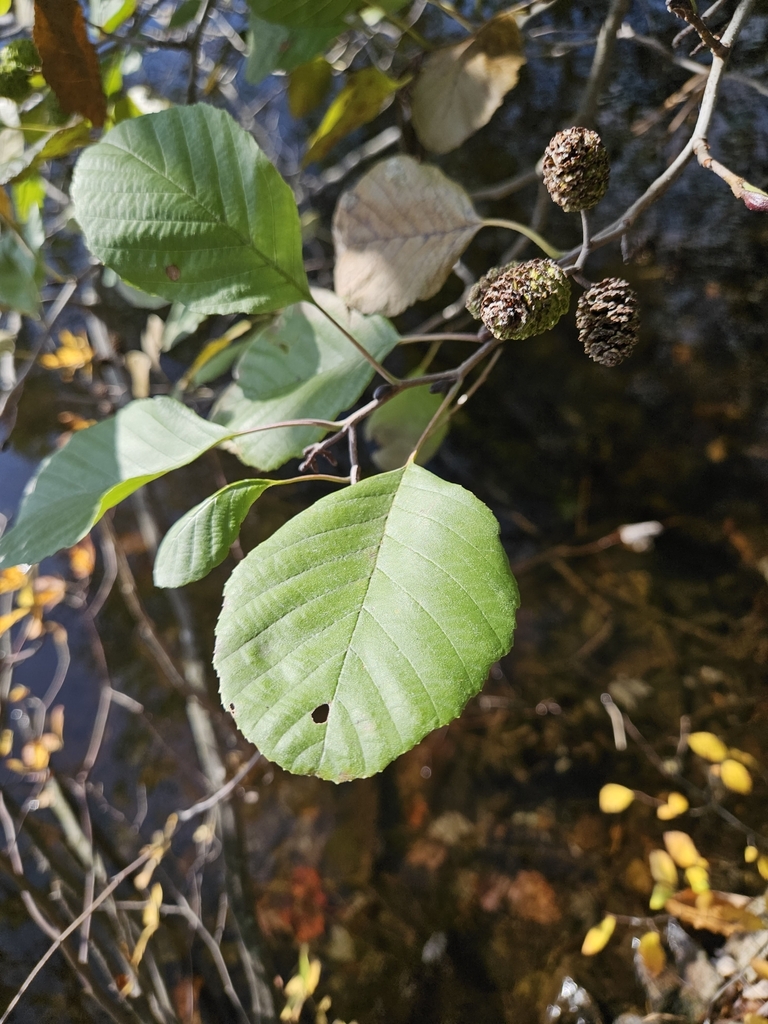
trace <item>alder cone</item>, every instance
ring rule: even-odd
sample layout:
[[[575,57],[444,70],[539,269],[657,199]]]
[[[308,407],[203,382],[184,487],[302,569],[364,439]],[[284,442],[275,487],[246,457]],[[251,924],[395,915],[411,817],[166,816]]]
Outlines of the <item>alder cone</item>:
[[[492,268],[471,290],[465,305],[472,315],[482,320],[489,331],[499,340],[521,340],[550,330],[568,310],[570,299],[570,282],[556,262],[546,259],[534,259],[520,264],[510,264],[501,268]]]
[[[580,339],[589,357],[604,366],[613,367],[619,364],[630,355],[638,341],[640,324],[637,295],[625,280],[617,278],[607,278],[594,285],[581,296],[578,303],[576,321]]]
[[[608,189],[610,167],[608,155],[598,134],[590,129],[579,127],[571,127],[555,134],[545,151],[543,165],[543,179],[552,199],[567,213],[592,209],[602,198]]]

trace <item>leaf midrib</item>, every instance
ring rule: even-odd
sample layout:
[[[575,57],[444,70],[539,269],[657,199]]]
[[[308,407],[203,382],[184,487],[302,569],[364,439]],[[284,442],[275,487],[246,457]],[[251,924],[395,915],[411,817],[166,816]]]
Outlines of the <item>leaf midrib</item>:
[[[198,197],[189,192],[166,173],[151,165],[147,160],[135,153],[119,145],[113,140],[102,144],[137,161],[162,180],[169,182],[182,194],[190,200],[212,219],[208,223],[224,228],[238,240],[242,247],[249,248],[261,258],[263,262],[282,277],[286,283],[294,287],[300,294],[304,294],[305,290],[293,277],[288,275],[280,266],[271,259],[255,244],[249,233],[247,238],[243,237],[237,229],[226,221],[222,221],[203,204]],[[267,188],[270,200],[272,203],[271,190]],[[191,159],[191,153],[187,143],[187,149]]]
[[[377,568],[387,531],[388,524],[394,508],[397,496],[400,490],[407,467],[402,470],[388,510],[385,515],[380,540],[376,547],[376,553],[368,579],[364,595],[357,611],[357,615],[337,678],[330,703],[330,709],[322,741],[322,748],[316,771],[320,772],[325,756],[330,719],[333,712],[333,702],[337,697],[338,692],[354,642],[363,614],[366,610],[366,604],[372,580]],[[380,689],[372,675],[368,673],[371,683],[377,691],[385,707],[386,703]],[[399,731],[390,714],[395,731],[399,736]],[[365,758],[363,754],[363,761],[365,765]]]

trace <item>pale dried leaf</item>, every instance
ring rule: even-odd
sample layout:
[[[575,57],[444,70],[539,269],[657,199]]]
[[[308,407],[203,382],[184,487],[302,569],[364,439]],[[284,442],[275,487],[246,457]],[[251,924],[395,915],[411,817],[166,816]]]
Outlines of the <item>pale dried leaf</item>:
[[[346,303],[365,313],[398,314],[417,301],[429,298],[439,290],[457,261],[482,224],[466,192],[435,167],[420,164],[410,156],[394,156],[377,164],[351,189],[342,194],[334,214],[333,232],[336,249],[335,290]]]
[[[425,62],[412,94],[412,112],[414,128],[421,143],[430,151],[441,154],[453,150],[489,121],[507,93],[517,84],[520,69],[525,62],[522,37],[514,13],[502,12],[489,20],[476,34],[455,45],[431,54]]]

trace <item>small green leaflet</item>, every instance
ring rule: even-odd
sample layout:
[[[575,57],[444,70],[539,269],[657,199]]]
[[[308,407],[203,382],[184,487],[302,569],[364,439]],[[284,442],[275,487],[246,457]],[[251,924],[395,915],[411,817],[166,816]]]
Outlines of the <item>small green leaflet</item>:
[[[510,649],[519,594],[498,536],[498,522],[487,507],[463,488],[443,481],[411,463],[403,469],[379,475],[324,498],[295,517],[238,564],[225,588],[214,657],[223,705],[230,710],[244,735],[286,770],[341,782],[374,774],[433,730],[453,720],[482,685],[491,664]]]
[[[237,382],[226,390],[213,410],[212,418],[233,432],[293,419],[331,419],[355,403],[373,377],[373,369],[343,334],[311,303],[300,303],[289,308],[258,334],[245,351],[237,366]],[[263,471],[270,471],[301,455],[304,448],[324,435],[322,429],[309,426],[269,430],[238,438],[229,446],[242,461]],[[365,316],[349,309],[331,291],[313,290],[313,298],[351,332],[360,343],[379,361],[385,359],[399,341],[399,335],[391,323],[381,316]]]
[[[188,512],[171,527],[159,547],[154,566],[154,581],[156,586],[164,588],[179,587],[203,577],[224,560],[251,506],[267,488],[281,482],[268,480],[246,479],[226,486],[204,500]]]
[[[225,112],[203,104],[169,109],[122,122],[99,143],[85,151],[78,160],[72,186],[76,215],[91,251],[129,283],[145,291],[180,303],[197,313],[269,312],[308,297],[308,286],[303,265],[299,215],[292,192],[252,138]]]
[[[322,26],[339,22],[345,15],[359,9],[363,4],[363,0],[290,0],[249,0],[249,5],[254,15],[265,20],[292,28],[301,28]]]
[[[229,436],[226,430],[201,418],[178,402],[166,397],[132,401],[114,416],[73,436],[68,443],[45,460],[26,493],[11,530],[0,539],[0,566],[38,562],[62,548],[71,546],[84,536],[105,512],[145,484],[174,469],[186,465]]]
[[[261,19],[251,13],[249,37],[249,52],[246,65],[246,79],[256,85],[276,69],[291,71],[323,51],[326,47],[346,26],[342,23],[303,28],[291,28]]]

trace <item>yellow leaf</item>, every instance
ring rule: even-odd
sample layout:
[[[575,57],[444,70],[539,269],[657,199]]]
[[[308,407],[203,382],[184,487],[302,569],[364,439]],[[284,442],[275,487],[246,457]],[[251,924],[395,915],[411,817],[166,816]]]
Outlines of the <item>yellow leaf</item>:
[[[184,391],[202,368],[224,349],[251,329],[252,325],[251,321],[243,320],[234,325],[223,335],[208,342],[203,348],[180,380],[178,386],[178,391]]]
[[[410,76],[397,80],[392,79],[375,67],[369,67],[353,73],[336,98],[332,102],[316,132],[308,139],[308,150],[303,161],[304,166],[314,161],[323,159],[340,140],[353,131],[372,120],[383,110],[386,103],[396,92],[410,81]]]
[[[728,756],[728,749],[721,739],[709,732],[694,732],[689,735],[688,740],[688,744],[691,750],[696,754],[706,760],[716,763],[723,761]]]
[[[752,779],[746,767],[737,761],[732,759],[725,759],[720,766],[720,776],[723,783],[729,790],[742,794],[747,794],[751,792],[753,787]]]
[[[21,760],[14,758],[9,758],[4,762],[6,767],[18,774],[22,775],[26,775],[29,769],[24,764]]]
[[[757,846],[751,845],[746,846],[744,852],[744,859],[746,863],[754,863],[758,859],[759,853]]]
[[[754,969],[759,978],[764,979],[768,979],[768,960],[757,958],[753,958],[750,962],[750,966]],[[758,1018],[761,1024],[763,1024],[765,1018]]]
[[[298,66],[291,72],[287,91],[289,107],[292,115],[296,118],[304,117],[318,106],[324,99],[330,87],[332,78],[332,67],[324,57],[318,56],[312,60]]]
[[[5,757],[11,752],[13,745],[13,732],[9,729],[4,729],[0,734],[0,757]]]
[[[695,865],[686,869],[685,876],[687,882],[694,893],[699,894],[707,891],[710,889],[708,872],[705,868],[699,865]]]
[[[26,743],[23,747],[21,753],[21,759],[23,764],[31,771],[41,771],[48,767],[49,759],[49,752],[40,740],[34,740]]]
[[[586,956],[592,956],[604,949],[611,937],[615,929],[616,923],[616,918],[611,915],[607,915],[598,925],[594,926],[590,929],[585,937],[581,950],[582,954]]]
[[[657,808],[657,817],[661,820],[670,820],[686,812],[689,807],[689,802],[681,793],[674,792],[669,794],[667,799],[667,803]]]
[[[64,710],[64,705],[56,705],[51,710],[49,716],[49,730],[56,735],[63,744]]]
[[[62,741],[59,736],[51,732],[47,732],[42,734],[39,741],[46,751],[50,753],[59,751],[63,745]]]
[[[667,902],[674,892],[674,888],[662,883],[656,883],[649,901],[649,909],[656,911],[663,909]]]
[[[661,974],[666,964],[666,955],[661,943],[659,932],[651,931],[646,933],[640,938],[637,950],[637,954],[650,978],[656,978]]]
[[[757,861],[757,868],[759,873],[763,879],[768,880],[768,856],[762,854]]]
[[[29,613],[27,608],[20,607],[7,614],[0,616],[0,637],[17,622],[26,615]]]
[[[8,695],[8,699],[10,703],[15,703],[19,702],[29,695],[30,691],[26,686],[18,684],[11,688]]]
[[[649,857],[649,861],[651,874],[654,880],[658,883],[664,884],[674,889],[678,883],[678,872],[674,861],[668,852],[664,850],[657,849],[650,852]]]
[[[288,1021],[294,1024],[299,1021],[303,1004],[314,992],[320,979],[321,967],[319,960],[309,960],[308,951],[308,946],[306,943],[301,946],[297,973],[289,979],[284,988],[286,1003],[280,1015],[281,1021]]]
[[[63,380],[67,381],[72,379],[76,370],[90,367],[94,354],[88,342],[85,334],[76,335],[66,329],[59,333],[59,347],[52,353],[45,353],[38,358],[38,362],[46,369],[61,370]]]
[[[759,771],[759,763],[756,758],[747,752],[732,747],[728,752],[728,756],[734,760],[755,771]]]
[[[665,832],[663,836],[666,848],[673,861],[681,868],[685,869],[700,863],[701,858],[690,836],[686,833],[678,831]]]
[[[21,588],[24,584],[26,580],[26,573],[17,567],[11,567],[0,572],[0,594],[12,592]]]
[[[631,805],[634,799],[634,791],[622,785],[610,783],[602,787],[599,794],[599,805],[601,810],[605,813],[619,813]]]
[[[138,939],[131,958],[131,962],[134,967],[138,966],[144,955],[150,938],[159,927],[160,919],[159,909],[162,903],[162,887],[156,883],[152,888],[149,900],[143,911],[142,920],[144,928]]]
[[[34,608],[49,610],[62,601],[66,592],[66,584],[64,580],[58,577],[50,576],[39,576],[32,583],[33,601]]]

